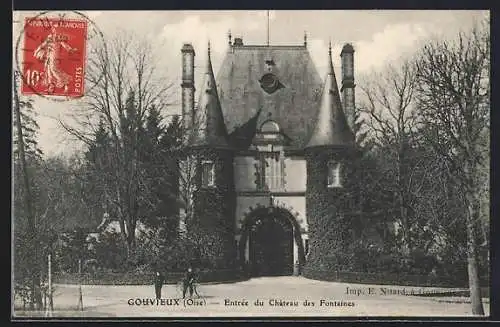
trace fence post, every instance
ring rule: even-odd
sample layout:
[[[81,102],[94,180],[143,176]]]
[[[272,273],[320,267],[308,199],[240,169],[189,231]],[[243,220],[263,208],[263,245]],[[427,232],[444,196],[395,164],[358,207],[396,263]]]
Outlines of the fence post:
[[[46,311],[45,316],[48,317],[52,317],[53,306],[52,293],[52,289],[51,270],[51,254],[48,254],[48,288],[47,292],[49,293],[49,303],[50,304],[46,305]]]
[[[83,311],[83,303],[82,290],[82,286],[81,267],[81,259],[79,259],[78,262],[78,270],[79,288],[79,295],[78,306],[78,310]]]
[[[53,288],[52,275],[52,271],[51,266],[52,268],[51,259],[51,254],[49,254],[49,304],[51,312],[55,311],[54,310],[53,295]]]

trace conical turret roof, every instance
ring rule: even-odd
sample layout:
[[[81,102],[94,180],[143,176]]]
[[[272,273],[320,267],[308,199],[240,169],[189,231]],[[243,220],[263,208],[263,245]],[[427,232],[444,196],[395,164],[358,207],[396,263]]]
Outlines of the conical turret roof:
[[[325,81],[319,110],[315,126],[312,133],[309,141],[306,146],[306,148],[325,146],[340,147],[347,147],[354,146],[354,135],[350,129],[343,111],[338,87],[333,66],[331,50],[330,44],[329,55],[329,70]]]
[[[196,107],[192,131],[192,136],[190,142],[190,146],[203,147],[223,148],[228,147],[227,134],[227,130],[225,125],[212,66],[210,55],[210,43],[208,49],[206,68],[197,108]]]

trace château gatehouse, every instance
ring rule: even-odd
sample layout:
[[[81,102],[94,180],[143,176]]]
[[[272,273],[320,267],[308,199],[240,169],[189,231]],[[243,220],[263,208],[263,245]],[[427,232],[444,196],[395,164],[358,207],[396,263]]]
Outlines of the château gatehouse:
[[[354,47],[345,43],[340,54],[342,70],[341,88],[337,83],[330,43],[327,76],[322,80],[311,58],[305,35],[303,45],[245,45],[242,38],[229,38],[228,48],[216,78],[213,70],[209,44],[207,60],[203,67],[204,79],[200,90],[195,90],[194,70],[195,50],[188,42],[182,48],[182,113],[184,126],[188,131],[185,141],[186,161],[194,160],[197,164],[196,192],[192,196],[193,218],[186,225],[188,231],[194,226],[205,235],[213,235],[218,241],[219,269],[247,269],[251,276],[264,276],[301,274],[307,277],[320,279],[334,271],[343,269],[346,247],[356,235],[350,229],[350,213],[355,211],[357,200],[354,182],[356,171],[354,161],[359,155],[352,130],[355,98],[354,69]],[[195,105],[195,92],[200,97]]]

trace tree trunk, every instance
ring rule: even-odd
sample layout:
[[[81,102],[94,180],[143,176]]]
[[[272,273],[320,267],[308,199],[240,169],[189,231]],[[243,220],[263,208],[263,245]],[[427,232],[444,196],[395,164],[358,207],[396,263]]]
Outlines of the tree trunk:
[[[135,224],[131,224],[129,219],[124,225],[126,230],[126,234],[125,238],[127,249],[127,259],[130,260],[134,254],[136,246],[135,237],[135,228],[136,230]]]
[[[131,245],[128,241],[127,239],[126,247],[127,251],[126,253],[127,257],[126,258],[128,263],[131,262],[129,261],[132,256],[133,252],[132,246]]]
[[[403,244],[402,249],[402,253],[405,260],[405,268],[409,270],[409,262],[411,257],[410,230],[408,217],[406,208],[405,187],[403,179],[404,170],[403,163],[404,158],[403,147],[403,141],[399,138],[399,147],[397,155],[397,191],[399,207],[399,210],[402,228],[402,238]]]
[[[25,197],[24,199],[27,210],[28,228],[31,240],[32,257],[31,282],[31,297],[30,306],[32,310],[36,307],[41,308],[42,304],[42,297],[40,287],[40,268],[38,262],[38,237],[36,229],[36,224],[31,191],[30,179],[28,173],[24,143],[22,124],[20,103],[17,89],[16,76],[13,76],[13,85],[15,105],[14,108],[17,127],[17,138],[19,150],[19,154],[22,167],[25,190]]]
[[[131,227],[131,230],[128,235],[127,240],[127,246],[129,251],[129,255],[134,253],[136,243],[135,242],[135,227],[133,230]]]
[[[400,213],[402,228],[402,239],[403,243],[402,248],[402,253],[405,259],[409,260],[411,256],[410,233],[409,229],[410,229],[404,201],[404,198],[402,192],[404,191],[399,191],[399,203],[400,201],[399,209]]]
[[[473,315],[484,315],[484,311],[482,302],[479,275],[478,255],[477,246],[477,230],[476,226],[478,213],[475,204],[475,195],[472,189],[469,188],[466,192],[467,208],[468,210],[466,227],[467,229],[467,256],[469,287]]]

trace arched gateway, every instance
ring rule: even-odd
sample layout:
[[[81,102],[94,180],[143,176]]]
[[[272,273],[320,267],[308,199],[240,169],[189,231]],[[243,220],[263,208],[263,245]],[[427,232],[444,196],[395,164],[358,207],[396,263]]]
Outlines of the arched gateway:
[[[292,275],[294,271],[294,264],[297,262],[300,268],[304,263],[305,259],[304,249],[299,225],[293,215],[287,209],[276,207],[262,207],[254,210],[247,216],[242,225],[240,242],[239,243],[239,256],[241,264],[246,266],[252,276],[269,276]]]

